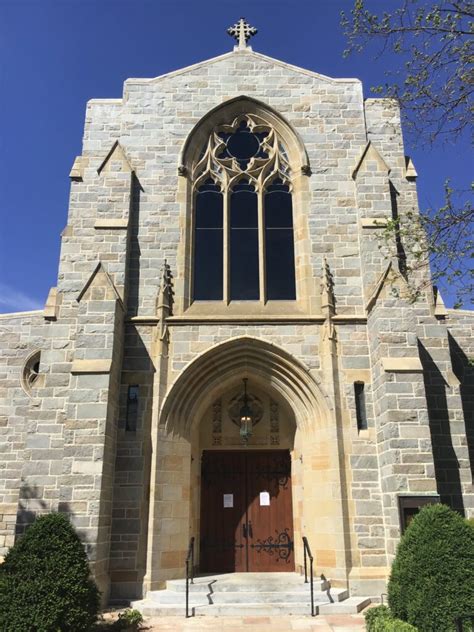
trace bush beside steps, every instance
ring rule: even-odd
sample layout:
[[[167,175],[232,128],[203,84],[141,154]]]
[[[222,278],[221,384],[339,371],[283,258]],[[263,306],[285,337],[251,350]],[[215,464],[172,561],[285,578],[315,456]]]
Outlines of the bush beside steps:
[[[380,605],[369,609],[365,612],[366,628],[367,632],[417,632],[417,628],[399,619],[393,617],[388,607],[384,605]]]
[[[461,618],[470,618],[474,613],[474,530],[471,524],[459,514],[443,504],[434,504],[425,507],[414,517],[402,538],[397,550],[388,585],[388,603],[393,616],[412,624],[421,632],[456,632],[455,620]]]
[[[65,514],[53,513],[38,518],[8,552],[3,563],[0,567],[0,631],[5,632],[85,632],[91,629],[97,618],[99,607],[99,590],[90,576],[89,567],[84,547]]]

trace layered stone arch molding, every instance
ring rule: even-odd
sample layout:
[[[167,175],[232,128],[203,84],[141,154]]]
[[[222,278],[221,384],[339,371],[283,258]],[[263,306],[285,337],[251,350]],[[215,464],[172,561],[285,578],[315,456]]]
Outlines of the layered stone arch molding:
[[[248,375],[263,385],[267,384],[284,398],[292,409],[298,424],[307,428],[316,429],[319,424],[327,423],[334,407],[317,377],[300,361],[280,347],[261,339],[247,336],[234,338],[214,346],[192,361],[171,387],[164,401],[160,417],[160,424],[170,433],[185,436],[190,432],[193,421],[199,420],[203,410],[215,398],[243,375]]]
[[[180,154],[179,160],[183,175],[188,173],[198,159],[203,146],[207,143],[209,137],[216,128],[229,125],[229,121],[234,121],[240,117],[248,116],[265,127],[273,129],[282,140],[288,153],[288,159],[295,173],[299,170],[309,174],[310,168],[308,156],[303,142],[297,131],[285,118],[282,114],[278,112],[271,106],[250,96],[244,95],[239,95],[213,108],[196,124],[187,137]]]

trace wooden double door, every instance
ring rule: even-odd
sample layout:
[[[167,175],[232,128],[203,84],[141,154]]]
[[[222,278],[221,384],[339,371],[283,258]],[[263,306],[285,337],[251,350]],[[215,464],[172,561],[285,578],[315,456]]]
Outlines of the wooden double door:
[[[269,572],[294,570],[293,522],[292,511],[291,462],[289,451],[204,451],[202,460],[201,483],[201,513],[200,572]]]

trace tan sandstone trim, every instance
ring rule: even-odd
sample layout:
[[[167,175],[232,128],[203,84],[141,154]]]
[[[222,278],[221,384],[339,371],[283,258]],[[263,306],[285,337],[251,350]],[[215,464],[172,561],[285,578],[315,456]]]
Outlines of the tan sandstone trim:
[[[95,221],[94,226],[95,229],[128,229],[128,219],[117,219],[111,218],[113,219],[100,219]]]
[[[110,373],[112,361],[110,360],[94,359],[96,360],[75,360],[72,365],[71,369],[71,373],[76,374],[80,374],[84,373],[89,374],[95,374]]]
[[[387,218],[361,218],[360,223],[361,227],[365,229],[382,228],[386,227],[388,224]]]
[[[392,358],[386,357],[382,359],[382,365],[384,370],[388,372],[422,372],[423,368],[420,359],[416,357],[412,357]]]

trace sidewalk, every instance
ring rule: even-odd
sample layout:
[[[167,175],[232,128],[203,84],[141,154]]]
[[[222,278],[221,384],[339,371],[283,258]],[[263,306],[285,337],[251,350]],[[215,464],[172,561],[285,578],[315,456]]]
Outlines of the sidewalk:
[[[363,614],[357,615],[337,615],[309,617],[292,616],[272,617],[244,617],[198,617],[187,619],[175,617],[162,617],[158,619],[146,619],[144,628],[150,632],[211,632],[275,632],[365,632],[365,624]]]

